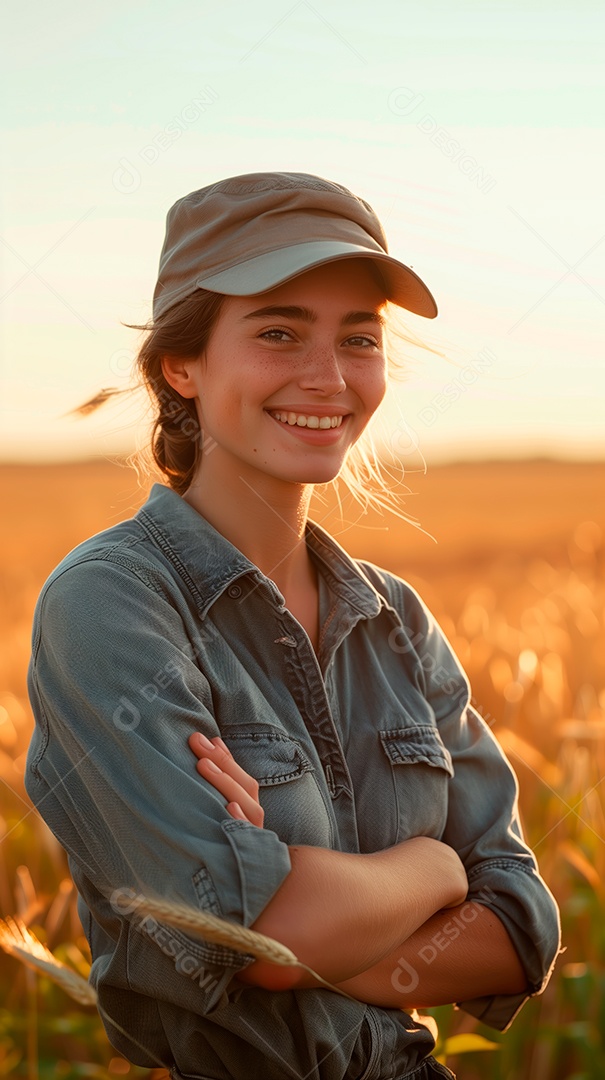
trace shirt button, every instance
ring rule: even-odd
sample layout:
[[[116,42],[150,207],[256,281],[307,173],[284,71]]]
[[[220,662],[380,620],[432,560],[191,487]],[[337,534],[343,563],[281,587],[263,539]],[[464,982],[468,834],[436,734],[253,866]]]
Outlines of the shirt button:
[[[242,595],[242,588],[238,585],[233,584],[228,589],[228,593],[229,597],[236,599]]]
[[[286,635],[274,640],[274,644],[275,643],[283,644],[292,648],[297,648],[297,642],[295,638],[290,635]]]

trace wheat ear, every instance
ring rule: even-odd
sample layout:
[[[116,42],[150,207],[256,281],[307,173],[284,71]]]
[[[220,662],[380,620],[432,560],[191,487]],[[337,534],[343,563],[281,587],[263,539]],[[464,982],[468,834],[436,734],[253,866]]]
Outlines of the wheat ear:
[[[9,917],[0,920],[0,946],[9,954],[19,959],[28,966],[45,974],[58,984],[77,1002],[84,1005],[97,1005],[97,992],[78,974],[69,967],[56,959],[52,953],[29,929],[22,920]]]
[[[197,935],[208,941],[230,947],[234,950],[255,956],[259,960],[264,960],[280,966],[296,966],[304,970],[325,987],[338,994],[358,1004],[357,1000],[324,979],[310,967],[299,960],[293,952],[281,943],[258,932],[198,909],[176,902],[139,896],[136,910],[172,926]]]
[[[211,914],[177,902],[145,897],[140,900],[136,910],[177,928],[197,934],[206,940],[229,947],[236,951],[251,954],[258,959],[282,966],[291,966],[300,964],[294,953],[285,946],[271,938],[242,926]]]

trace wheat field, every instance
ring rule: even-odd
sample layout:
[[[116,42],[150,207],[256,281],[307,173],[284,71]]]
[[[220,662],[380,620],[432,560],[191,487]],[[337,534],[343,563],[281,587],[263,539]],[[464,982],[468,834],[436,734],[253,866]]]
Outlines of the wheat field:
[[[406,511],[421,522],[424,532],[400,520],[371,513],[363,517],[350,499],[344,497],[341,517],[331,497],[316,503],[312,517],[330,530],[347,550],[398,572],[415,586],[439,619],[471,681],[474,702],[509,755],[519,776],[522,819],[543,874],[561,906],[565,949],[546,994],[529,1002],[506,1034],[496,1033],[450,1007],[432,1010],[439,1028],[438,1054],[464,1080],[601,1080],[605,1075],[605,634],[604,611],[605,464],[541,461],[441,465],[407,477]],[[0,793],[0,918],[17,917],[60,962],[86,978],[90,961],[63,852],[29,803],[23,787],[23,769],[32,722],[25,686],[33,606],[46,576],[66,552],[86,537],[132,515],[147,496],[132,470],[117,462],[97,461],[67,465],[0,465],[3,528],[0,537]],[[166,1077],[162,1070],[149,1071],[130,1065],[110,1048],[93,1004],[76,1003],[49,975],[32,971],[17,955],[0,951],[0,1075],[36,1078]]]

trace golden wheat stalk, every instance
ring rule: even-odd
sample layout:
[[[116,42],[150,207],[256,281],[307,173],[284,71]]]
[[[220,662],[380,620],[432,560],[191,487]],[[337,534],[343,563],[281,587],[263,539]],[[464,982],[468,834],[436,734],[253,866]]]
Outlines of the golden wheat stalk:
[[[323,986],[352,1001],[357,1001],[338,987],[324,979],[315,971],[297,958],[291,950],[281,943],[265,935],[211,914],[177,902],[145,897],[138,897],[137,911],[170,925],[201,937],[205,940],[230,947],[236,951],[253,955],[258,960],[263,960],[279,966],[296,966],[304,970]]]
[[[33,934],[22,920],[8,917],[0,920],[0,946],[9,954],[19,959],[29,967],[45,974],[58,984],[77,1002],[84,1005],[97,1005],[97,992],[78,974],[66,965],[56,959],[50,950]]]
[[[282,966],[299,965],[299,960],[291,950],[275,940],[257,932],[206,912],[192,908],[181,903],[145,897],[138,902],[137,911],[177,928],[196,934],[208,941],[227,946],[239,952],[253,955],[258,959]]]

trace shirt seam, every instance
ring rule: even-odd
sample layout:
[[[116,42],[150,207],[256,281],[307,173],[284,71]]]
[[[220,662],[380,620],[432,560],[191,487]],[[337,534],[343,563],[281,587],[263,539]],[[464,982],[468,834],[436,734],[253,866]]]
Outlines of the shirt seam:
[[[169,561],[197,603],[198,609],[202,618],[206,617],[208,608],[216,601],[227,585],[237,577],[258,573],[258,568],[242,555],[243,562],[239,566],[234,562],[228,564],[227,571],[223,576],[212,580],[212,590],[208,595],[204,595],[187,568],[175,550],[168,541],[161,528],[145,510],[141,509],[137,515],[142,528],[146,531],[150,539],[160,550]]]
[[[205,605],[204,597],[186,568],[157,525],[144,509],[140,509],[138,516],[142,528],[146,531],[150,538],[169,560],[176,570],[191,593],[199,602],[203,610]]]
[[[513,858],[502,856],[483,860],[480,864],[470,870],[467,875],[469,883],[476,878],[481,876],[487,870],[494,868],[513,870],[522,872],[528,876],[534,876],[536,867],[528,865]]]
[[[119,566],[130,572],[136,577],[148,588],[159,595],[163,593],[151,579],[155,576],[152,569],[150,574],[150,569],[128,558],[126,554],[119,551],[123,544],[118,544],[104,552],[97,552],[81,556],[61,569],[59,573],[54,574],[47,584],[42,595],[43,604],[49,591],[57,581],[71,570],[88,563],[108,563]],[[144,542],[142,537],[137,543]]]

